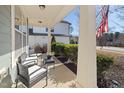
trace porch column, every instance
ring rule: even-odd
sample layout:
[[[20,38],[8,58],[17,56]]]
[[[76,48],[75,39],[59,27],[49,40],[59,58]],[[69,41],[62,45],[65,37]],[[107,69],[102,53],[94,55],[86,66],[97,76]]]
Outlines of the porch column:
[[[47,54],[50,54],[51,52],[51,28],[48,28],[48,39],[47,50]]]
[[[85,5],[81,5],[80,8],[80,29],[79,42],[78,55],[78,59],[77,76],[77,80],[78,84],[77,85],[81,87],[89,87],[94,88],[92,87],[97,87],[97,77],[96,60],[96,25],[95,25],[96,23],[95,6],[88,5],[90,6]]]
[[[26,52],[29,57],[29,28],[28,23],[28,19],[27,17],[26,24],[27,28],[26,35]]]
[[[12,47],[11,45],[12,49],[12,61],[11,65],[12,63],[11,68],[11,73],[10,71],[11,75],[12,81],[15,82],[16,74],[16,67],[15,54],[15,6],[13,5],[11,5],[11,43]]]
[[[22,54],[24,52],[23,39],[23,28],[21,27],[21,32],[22,42],[21,46],[22,44],[22,49],[21,47],[22,50]],[[21,17],[21,26],[24,26],[23,25],[23,17]]]

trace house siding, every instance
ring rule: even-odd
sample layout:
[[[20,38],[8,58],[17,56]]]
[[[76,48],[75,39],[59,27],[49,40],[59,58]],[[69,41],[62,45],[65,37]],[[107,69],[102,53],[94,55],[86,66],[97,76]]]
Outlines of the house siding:
[[[0,65],[0,69],[2,69],[4,67],[10,67],[11,63],[11,18],[10,14],[11,14],[10,6],[0,6],[0,63],[1,61]]]
[[[59,23],[55,25],[54,30],[54,34],[60,34],[69,35],[69,32],[70,28],[69,27],[70,25],[66,23]]]
[[[33,48],[37,45],[42,45],[40,46],[46,45],[48,41],[48,37],[46,36],[39,36],[33,35],[35,36],[31,35],[29,37],[29,46]],[[60,36],[55,36],[56,43],[57,42],[64,43],[65,44],[69,44],[69,41],[70,37]]]
[[[11,66],[11,6],[7,5],[9,6],[1,5],[0,8],[0,87],[3,88],[10,88],[12,84],[10,72],[11,68],[10,70]]]
[[[46,36],[31,36],[30,34],[29,39],[29,46],[33,48],[37,45],[42,45],[47,44],[48,40],[48,37]]]
[[[69,44],[70,42],[70,37],[59,36],[55,36],[56,43],[57,42],[64,43],[65,44]]]

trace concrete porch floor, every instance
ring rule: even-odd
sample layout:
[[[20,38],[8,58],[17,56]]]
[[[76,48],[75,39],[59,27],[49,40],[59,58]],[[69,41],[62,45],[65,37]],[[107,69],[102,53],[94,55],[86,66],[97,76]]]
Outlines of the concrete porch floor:
[[[76,88],[76,75],[62,63],[58,60],[59,59],[54,58],[56,62],[55,69],[54,69],[52,64],[47,67],[49,68],[48,75],[48,85],[44,88]],[[45,78],[43,79],[33,86],[32,88],[42,88],[45,84]],[[24,88],[24,85],[20,82],[19,81],[18,87],[20,88]]]

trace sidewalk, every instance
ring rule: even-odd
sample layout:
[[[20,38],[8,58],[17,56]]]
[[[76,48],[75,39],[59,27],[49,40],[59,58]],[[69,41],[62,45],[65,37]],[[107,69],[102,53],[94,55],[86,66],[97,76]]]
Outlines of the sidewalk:
[[[116,47],[104,47],[96,46],[96,49],[99,50],[105,51],[118,53],[123,54],[124,54],[124,48]]]

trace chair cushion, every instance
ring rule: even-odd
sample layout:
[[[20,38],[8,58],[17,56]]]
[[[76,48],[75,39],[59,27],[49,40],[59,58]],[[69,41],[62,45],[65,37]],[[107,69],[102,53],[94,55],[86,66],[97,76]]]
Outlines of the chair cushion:
[[[37,60],[37,56],[33,56],[35,57],[28,57],[24,60]]]
[[[22,64],[23,65],[30,67],[30,66],[37,65],[37,62],[34,60],[28,60],[30,61],[26,60],[28,61],[23,61]]]
[[[39,56],[43,55],[41,54],[43,53],[33,53],[35,54],[30,54],[30,57]]]
[[[29,67],[28,70],[29,75],[33,74],[33,73],[41,68],[40,66],[36,65]]]
[[[44,75],[47,71],[47,69],[46,68],[42,68],[39,66],[35,65],[33,66],[28,69],[30,77],[29,76],[30,80],[31,81],[35,81],[38,77],[42,77],[42,75]]]
[[[21,61],[24,61],[27,56],[28,55],[24,52],[21,56]]]

